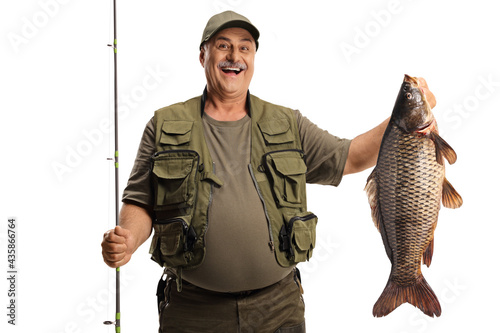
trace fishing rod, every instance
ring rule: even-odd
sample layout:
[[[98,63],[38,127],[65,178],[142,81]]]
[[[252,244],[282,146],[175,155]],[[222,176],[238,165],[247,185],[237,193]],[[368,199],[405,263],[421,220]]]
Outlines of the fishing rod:
[[[116,4],[116,0],[113,0],[113,44],[109,44],[107,45],[113,49],[114,65],[114,158],[108,158],[108,160],[114,160],[115,206],[115,225],[119,225],[119,184],[118,137],[118,96],[117,73],[117,35]],[[116,299],[116,312],[114,321],[105,321],[104,325],[115,325],[115,332],[120,333],[121,331],[120,296],[120,267],[116,267],[116,291],[115,295]]]

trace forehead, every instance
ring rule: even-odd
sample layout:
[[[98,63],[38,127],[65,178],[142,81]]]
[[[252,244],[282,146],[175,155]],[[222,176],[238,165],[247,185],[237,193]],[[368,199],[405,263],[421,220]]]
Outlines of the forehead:
[[[246,29],[240,28],[229,28],[219,31],[213,38],[214,41],[221,39],[223,39],[232,42],[242,42],[247,41],[254,42],[254,40],[252,36]]]

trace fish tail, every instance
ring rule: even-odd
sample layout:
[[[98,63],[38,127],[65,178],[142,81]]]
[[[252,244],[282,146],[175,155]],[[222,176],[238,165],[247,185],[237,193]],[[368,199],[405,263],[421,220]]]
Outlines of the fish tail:
[[[441,309],[440,304],[435,294],[422,275],[420,275],[414,284],[409,286],[400,286],[390,278],[385,288],[380,297],[374,306],[373,311],[373,315],[376,317],[382,317],[387,315],[397,308],[400,305],[407,302],[417,307],[430,317],[439,317],[441,314]]]

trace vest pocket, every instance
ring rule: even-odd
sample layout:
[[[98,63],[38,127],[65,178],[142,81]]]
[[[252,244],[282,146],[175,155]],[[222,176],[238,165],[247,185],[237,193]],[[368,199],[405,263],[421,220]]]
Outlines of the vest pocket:
[[[305,205],[306,197],[305,189],[306,179],[305,175],[307,170],[303,157],[303,152],[299,150],[283,150],[281,151],[271,152],[264,155],[265,162],[276,202],[281,207],[292,207],[297,208]]]
[[[192,228],[184,217],[175,218],[164,220],[156,220],[153,225],[154,230],[154,234],[150,249],[150,254],[152,255],[152,259],[162,266],[171,267],[175,267],[185,265],[189,262],[192,248],[196,240],[196,236]]]
[[[195,151],[181,150],[171,150],[155,153],[152,158],[152,177],[156,195],[154,208],[156,211],[171,210],[180,210],[179,215],[185,215],[185,209],[193,207],[195,198],[196,186],[196,177],[199,160],[199,155]],[[184,214],[181,213],[184,209]]]
[[[315,246],[316,236],[316,227],[318,219],[316,215],[310,212],[304,212],[296,215],[291,215],[285,214],[285,223],[281,229],[279,238],[280,240],[280,251],[285,252],[288,259],[296,263],[305,261],[310,259]]]
[[[293,142],[295,137],[290,128],[290,124],[288,120],[283,118],[284,119],[275,119],[271,121],[263,122],[259,123],[258,125],[265,140],[268,145],[289,143]]]
[[[182,145],[190,142],[193,123],[192,121],[165,121],[162,126],[162,132],[160,138],[160,143],[164,145],[174,145],[172,146]]]

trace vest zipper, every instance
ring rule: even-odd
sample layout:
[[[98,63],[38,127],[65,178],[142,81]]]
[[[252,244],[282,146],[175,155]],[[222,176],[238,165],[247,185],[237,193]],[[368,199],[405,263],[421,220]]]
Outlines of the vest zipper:
[[[153,157],[157,157],[160,155],[169,153],[184,152],[195,153],[199,158],[199,153],[194,150],[182,149],[178,149],[180,150],[165,150],[153,153]]]
[[[305,216],[295,216],[289,220],[288,224],[288,228],[290,233],[293,227],[294,222],[298,220],[305,221],[318,217],[313,213],[311,213]]]
[[[250,163],[248,166],[253,181],[260,199],[263,205],[266,218],[268,226],[269,236],[269,240],[270,240],[268,244],[272,253],[275,249],[274,247],[274,243],[273,239],[272,230],[270,219],[268,214],[266,205],[264,199],[262,195],[259,187],[252,169],[252,165]]]
[[[184,230],[186,231],[188,228],[188,226],[186,222],[181,218],[173,218],[169,219],[165,219],[161,220],[155,219],[155,220],[154,224],[165,225],[177,222],[181,222],[182,225]]]
[[[184,250],[188,249],[187,248],[187,239],[189,232],[189,228],[186,222],[181,218],[169,218],[171,219],[167,219],[161,220],[155,219],[155,222],[152,224],[162,225],[166,225],[174,223],[178,223],[180,222],[182,226],[184,239]]]
[[[281,150],[271,151],[263,155],[265,161],[267,156],[267,155],[284,152],[293,151],[298,152],[302,154],[302,159],[306,158],[305,157],[305,154],[303,150],[299,149],[283,149],[285,150]]]
[[[207,219],[206,225],[202,233],[204,235],[203,242],[204,240],[204,245],[206,245],[206,238],[205,236],[208,230],[209,224],[209,211],[212,203],[213,195],[213,190],[214,182],[211,182],[210,185],[209,200],[208,200],[206,220]],[[212,162],[212,172],[215,176],[215,162]]]

